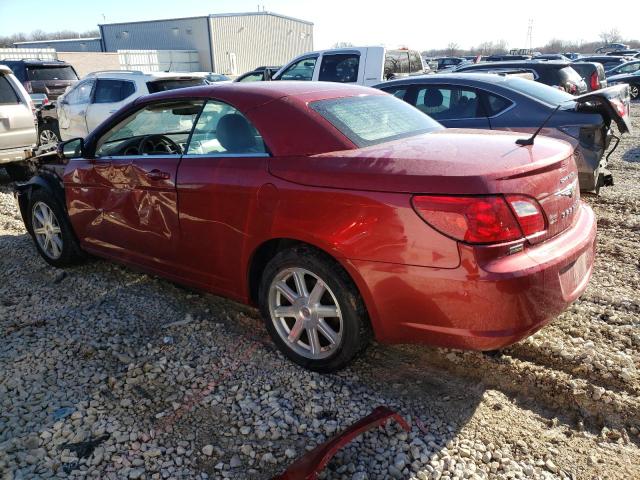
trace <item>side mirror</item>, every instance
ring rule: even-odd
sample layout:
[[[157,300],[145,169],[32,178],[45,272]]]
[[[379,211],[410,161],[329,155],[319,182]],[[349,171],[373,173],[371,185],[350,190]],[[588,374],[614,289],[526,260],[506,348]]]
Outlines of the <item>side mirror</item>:
[[[83,156],[84,152],[84,140],[81,138],[74,138],[67,141],[60,142],[57,147],[57,156],[62,162],[66,164],[70,159],[75,158],[79,158]]]

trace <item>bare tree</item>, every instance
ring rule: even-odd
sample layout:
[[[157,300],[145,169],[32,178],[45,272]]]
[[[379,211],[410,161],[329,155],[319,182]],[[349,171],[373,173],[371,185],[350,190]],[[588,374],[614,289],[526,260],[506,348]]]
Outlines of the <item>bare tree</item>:
[[[0,36],[0,48],[11,47],[17,42],[44,40],[67,39],[74,38],[99,37],[99,31],[94,29],[89,31],[79,32],[69,30],[65,30],[54,32],[45,32],[42,30],[36,30],[30,33],[31,34],[18,33],[7,36]]]
[[[607,44],[611,43],[622,42],[622,37],[618,29],[614,27],[608,31],[601,32],[599,36],[603,43]]]
[[[454,42],[450,42],[447,46],[446,51],[448,56],[455,56],[459,52],[460,48],[458,44]]]

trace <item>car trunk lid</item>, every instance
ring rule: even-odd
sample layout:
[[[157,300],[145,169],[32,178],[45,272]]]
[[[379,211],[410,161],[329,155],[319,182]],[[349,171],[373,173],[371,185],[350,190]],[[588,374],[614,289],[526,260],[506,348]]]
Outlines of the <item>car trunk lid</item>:
[[[520,194],[536,198],[548,219],[548,229],[531,242],[538,242],[558,234],[573,222],[579,198],[577,176],[572,147],[567,143],[539,136],[531,146],[519,146],[514,143],[523,134],[499,133],[483,130],[448,129],[364,148],[316,155],[304,158],[296,157],[275,157],[270,160],[270,171],[275,176],[291,182],[316,187],[414,194],[453,195]]]
[[[630,102],[629,85],[616,85],[578,96],[573,99],[575,103],[573,108],[577,111],[595,113],[601,114],[609,124],[613,121],[617,126],[620,133],[629,133],[631,129]]]

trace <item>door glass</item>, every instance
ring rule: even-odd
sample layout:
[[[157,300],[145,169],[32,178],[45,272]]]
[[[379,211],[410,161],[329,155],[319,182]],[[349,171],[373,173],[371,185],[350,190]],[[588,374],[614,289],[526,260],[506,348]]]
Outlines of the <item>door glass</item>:
[[[187,154],[205,155],[219,154],[223,156],[227,154],[247,154],[266,153],[265,145],[260,134],[244,115],[230,105],[216,101],[208,101],[205,106],[196,125],[188,150]]]
[[[490,93],[486,93],[488,112],[488,116],[494,116],[502,112],[512,105],[512,102],[504,98]]]
[[[317,57],[310,58],[306,58],[299,61],[287,68],[279,78],[281,80],[303,80],[308,81],[312,80]]]
[[[96,90],[93,103],[117,103],[123,100],[135,92],[135,86],[133,82],[127,81],[102,79],[97,81]]]
[[[404,99],[404,97],[407,91],[407,87],[395,87],[391,88],[383,88],[382,90],[392,95],[397,98],[402,99]]]
[[[20,103],[17,95],[13,88],[6,77],[0,74],[0,105],[16,104]]]
[[[476,118],[483,117],[479,99],[474,91],[461,88],[455,88],[430,86],[419,89],[416,98],[416,107],[436,120],[461,119]]]
[[[415,73],[423,71],[423,67],[420,54],[418,51],[410,51],[409,54],[410,71],[411,73]]]
[[[108,131],[99,141],[96,156],[155,155],[178,155],[183,153],[197,116],[201,109],[204,102],[200,100],[185,100],[157,103],[151,104],[142,109],[135,112]]]
[[[65,97],[65,102],[71,105],[75,105],[89,103],[91,97],[91,93],[94,82],[92,81],[86,81],[80,83],[70,92]]]
[[[348,83],[357,81],[360,56],[357,54],[337,54],[335,55],[325,55],[323,56],[318,79],[321,81]]]
[[[240,82],[246,82],[261,81],[265,78],[263,72],[255,72],[257,73],[252,73],[245,76],[238,80]]]

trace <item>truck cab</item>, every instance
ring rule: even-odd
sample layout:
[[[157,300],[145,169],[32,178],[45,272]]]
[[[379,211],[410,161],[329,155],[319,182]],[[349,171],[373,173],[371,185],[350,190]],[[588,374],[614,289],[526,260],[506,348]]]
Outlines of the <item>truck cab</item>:
[[[352,47],[311,52],[298,56],[273,75],[272,80],[324,81],[357,84],[367,86],[371,86],[382,81],[413,75],[420,75],[428,72],[429,68],[424,65],[420,52],[416,50],[402,49],[388,50],[380,46]]]

